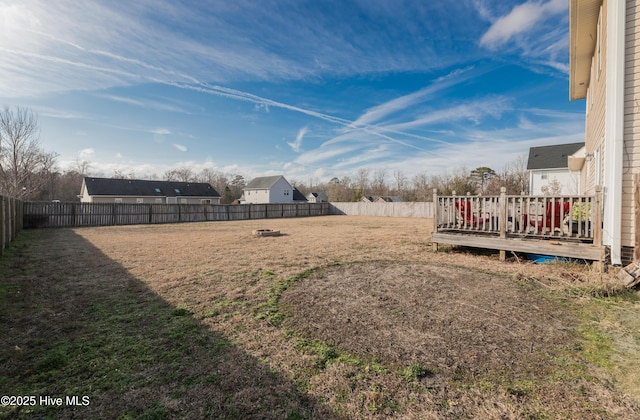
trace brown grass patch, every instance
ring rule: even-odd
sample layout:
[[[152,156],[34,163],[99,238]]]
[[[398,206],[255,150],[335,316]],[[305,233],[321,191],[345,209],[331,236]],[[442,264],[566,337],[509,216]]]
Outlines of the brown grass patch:
[[[595,360],[587,357],[580,332],[586,307],[617,292],[609,278],[582,268],[556,265],[536,266],[515,260],[499,262],[496,255],[465,252],[434,253],[429,250],[429,220],[334,216],[313,218],[32,231],[25,232],[0,270],[0,325],[7,333],[0,352],[0,387],[6,393],[46,395],[89,395],[90,407],[4,407],[0,414],[48,415],[61,418],[105,416],[109,417],[346,418],[394,417],[403,418],[548,418],[638,417],[640,412],[630,400],[607,384]],[[279,237],[255,237],[254,229],[280,229]]]

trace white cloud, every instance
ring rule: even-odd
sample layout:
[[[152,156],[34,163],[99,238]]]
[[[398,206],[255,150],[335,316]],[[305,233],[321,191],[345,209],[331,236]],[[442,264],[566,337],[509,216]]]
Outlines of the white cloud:
[[[473,67],[466,67],[468,68],[458,69],[445,76],[438,78],[430,85],[413,93],[396,98],[367,110],[367,111],[350,125],[350,127],[356,127],[363,126],[375,123],[384,117],[396,113],[425,100],[430,96],[444,89],[452,86],[466,79],[468,76],[463,77],[462,75],[469,72]]]
[[[82,149],[78,154],[78,158],[82,160],[86,160],[88,159],[95,154],[95,150],[92,148],[84,148],[86,149]]]
[[[290,143],[286,143],[291,147],[293,151],[298,152],[300,152],[303,138],[308,131],[308,126],[307,128],[306,126],[299,130],[299,131],[294,142]]]
[[[169,129],[163,128],[157,128],[152,130],[151,129],[151,133],[158,135],[167,135],[171,134],[171,131]]]
[[[480,39],[480,45],[493,50],[508,42],[512,37],[529,31],[545,18],[550,15],[564,13],[567,7],[567,0],[551,0],[546,3],[530,0],[513,8],[510,13],[497,19]]]
[[[175,143],[171,145],[178,150],[183,152],[187,152],[188,150],[189,149],[185,146],[180,144]]]

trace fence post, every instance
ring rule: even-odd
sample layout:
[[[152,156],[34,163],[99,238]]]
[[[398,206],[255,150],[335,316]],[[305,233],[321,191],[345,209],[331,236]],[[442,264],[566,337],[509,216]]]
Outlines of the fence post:
[[[433,222],[433,227],[432,234],[437,233],[438,229],[439,217],[439,201],[436,187],[433,190],[433,215],[434,213]],[[432,242],[432,251],[437,252],[438,250],[438,242]]]
[[[500,191],[499,206],[499,221],[500,239],[506,239],[507,211],[507,207],[508,205],[506,197],[506,187],[501,187]],[[506,260],[506,250],[500,249],[499,252],[499,257],[500,261]]]
[[[9,238],[8,243],[9,243],[15,239],[15,216],[16,218],[15,209],[15,199],[10,197],[9,200]]]
[[[5,198],[0,194],[0,256],[2,256],[4,252],[5,244],[6,217],[5,212]]]

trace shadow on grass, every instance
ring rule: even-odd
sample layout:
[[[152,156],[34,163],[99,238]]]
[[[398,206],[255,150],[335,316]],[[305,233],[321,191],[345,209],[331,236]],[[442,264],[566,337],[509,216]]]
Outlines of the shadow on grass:
[[[91,244],[70,230],[26,231],[0,261],[0,327],[3,337],[0,346],[0,389],[3,395],[35,397],[13,402],[21,405],[0,406],[0,417],[75,418],[334,418],[330,409],[299,391],[293,383],[192,317],[188,310],[171,305]]]

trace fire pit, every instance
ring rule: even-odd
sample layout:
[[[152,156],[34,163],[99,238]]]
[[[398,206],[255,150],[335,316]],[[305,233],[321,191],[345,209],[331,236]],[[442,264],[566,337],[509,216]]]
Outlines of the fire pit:
[[[256,236],[278,236],[280,235],[280,231],[269,229],[257,229],[253,231],[253,235]]]

